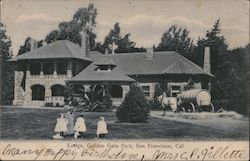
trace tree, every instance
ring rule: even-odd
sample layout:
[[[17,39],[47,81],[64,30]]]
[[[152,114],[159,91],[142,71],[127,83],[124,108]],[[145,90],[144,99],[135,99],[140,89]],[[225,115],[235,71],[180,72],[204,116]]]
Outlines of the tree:
[[[25,54],[23,53],[29,52],[31,47],[30,42],[32,38],[30,37],[29,37],[25,39],[24,44],[25,45],[21,45],[18,51],[18,55]],[[38,48],[42,46],[43,44],[43,40],[39,40],[41,41],[36,41],[37,45]]]
[[[226,53],[227,51],[228,45],[224,37],[225,36],[220,35],[221,30],[220,25],[220,19],[218,19],[211,30],[206,32],[206,34],[205,38],[199,38],[197,42],[197,46],[195,49],[195,53],[199,54],[198,55],[198,58],[196,63],[202,67],[203,65],[203,60],[204,48],[206,47],[210,47],[211,58],[211,73],[214,74],[216,73],[217,67],[220,62],[219,61],[218,56]]]
[[[123,36],[121,34],[121,29],[119,25],[119,23],[115,23],[114,26],[114,28],[110,30],[109,34],[105,37],[103,44],[100,47],[98,44],[98,48],[97,50],[103,53],[105,52],[105,49],[109,49],[108,50],[110,54],[112,52],[110,46],[115,45],[118,47],[115,50],[116,53],[123,53],[134,52],[145,51],[145,49],[143,48],[137,48],[135,47],[136,43],[130,40],[130,33],[128,33]]]
[[[217,66],[216,76],[216,80],[213,84],[212,92],[211,90],[213,97],[213,99],[222,100],[226,100],[224,104],[220,105],[225,109],[228,110],[232,110],[242,114],[244,115],[248,115],[249,111],[249,80],[250,76],[249,67],[249,45],[250,47],[249,43],[245,48],[238,48],[230,50],[226,53],[221,55],[220,54],[218,58],[220,59],[221,64]]]
[[[1,22],[0,25],[0,54],[1,74],[1,85],[0,89],[1,93],[0,99],[1,98],[0,104],[11,104],[14,97],[14,71],[13,66],[8,63],[7,60],[11,58],[12,54],[10,49],[11,45],[11,41],[9,37],[6,35],[6,31],[5,27]]]
[[[48,44],[57,40],[63,40],[67,39],[75,43],[80,45],[81,43],[81,39],[80,32],[82,31],[83,27],[87,29],[87,33],[89,34],[90,40],[90,49],[94,49],[95,47],[95,43],[96,35],[92,30],[92,28],[88,25],[91,24],[91,26],[95,27],[96,23],[97,10],[93,4],[89,4],[88,7],[85,7],[78,9],[74,15],[72,20],[67,22],[62,22],[58,25],[58,29],[56,30],[51,31],[46,37],[45,40]]]
[[[182,55],[188,58],[193,51],[194,48],[193,41],[189,36],[189,32],[187,29],[187,28],[182,29],[181,27],[177,27],[176,25],[172,25],[163,35],[161,39],[161,41],[157,47],[156,50],[171,50],[176,51]]]
[[[139,86],[133,85],[130,87],[130,91],[127,94],[124,100],[120,106],[117,110],[116,115],[118,119],[119,120],[123,122],[129,122],[133,123],[140,122],[144,122],[148,119],[149,115],[150,109],[148,102],[143,92],[140,88]]]

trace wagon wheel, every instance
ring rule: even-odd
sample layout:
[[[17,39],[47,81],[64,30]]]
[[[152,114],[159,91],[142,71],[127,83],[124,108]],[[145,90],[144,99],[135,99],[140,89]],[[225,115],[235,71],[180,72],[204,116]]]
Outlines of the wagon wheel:
[[[215,112],[215,109],[213,104],[211,103],[210,102],[211,112]]]
[[[190,104],[192,108],[192,112],[194,113],[195,111],[195,107],[193,103],[190,103]]]
[[[184,107],[179,107],[178,111],[181,112],[186,112],[186,111]]]
[[[185,106],[185,111],[190,113],[190,112],[194,113],[195,111],[195,107],[193,103],[189,103],[185,104],[184,108]]]

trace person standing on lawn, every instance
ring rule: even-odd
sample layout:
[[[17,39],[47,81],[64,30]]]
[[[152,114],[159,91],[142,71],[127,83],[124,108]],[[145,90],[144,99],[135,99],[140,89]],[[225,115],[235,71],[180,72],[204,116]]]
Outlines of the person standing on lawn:
[[[77,118],[74,128],[75,133],[74,134],[74,138],[77,139],[80,134],[84,134],[82,133],[86,132],[86,127],[84,118],[82,114]]]
[[[57,118],[57,122],[54,130],[57,134],[53,136],[53,138],[58,139],[64,138],[63,137],[64,133],[67,132],[67,126],[68,122],[65,118],[63,113],[60,113],[61,117]]]
[[[100,137],[101,138],[105,137],[106,134],[108,134],[107,125],[105,121],[104,117],[100,117],[100,119],[97,124],[97,129],[96,134],[98,139]]]
[[[73,131],[74,125],[74,113],[75,111],[73,106],[72,105],[72,101],[66,101],[65,104],[64,109],[65,117],[68,122],[67,128],[67,132],[64,134],[69,135],[74,134],[74,129]]]
[[[67,130],[66,134],[69,135],[74,134],[74,114],[72,110],[68,110],[65,114],[65,118],[68,122],[67,126]]]

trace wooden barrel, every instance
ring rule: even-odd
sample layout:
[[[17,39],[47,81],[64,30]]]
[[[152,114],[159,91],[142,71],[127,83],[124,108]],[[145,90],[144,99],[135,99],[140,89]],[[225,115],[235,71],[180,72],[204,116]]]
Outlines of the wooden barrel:
[[[206,106],[210,105],[211,101],[211,95],[209,91],[202,89],[189,89],[191,90],[183,91],[181,92],[179,96],[179,99],[180,97],[182,103],[194,103],[195,105],[202,106]]]

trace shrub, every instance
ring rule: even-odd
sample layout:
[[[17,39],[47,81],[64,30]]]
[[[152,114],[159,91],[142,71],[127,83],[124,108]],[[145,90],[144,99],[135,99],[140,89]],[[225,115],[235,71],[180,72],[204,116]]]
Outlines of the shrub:
[[[148,119],[150,110],[149,109],[149,105],[147,100],[142,90],[138,86],[134,85],[133,84],[130,88],[130,90],[127,94],[123,102],[117,110],[116,115],[118,119],[119,120],[123,122],[130,122],[135,123],[140,122],[144,122]]]

